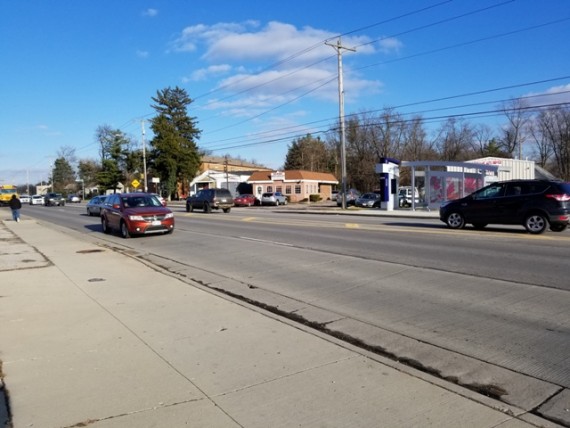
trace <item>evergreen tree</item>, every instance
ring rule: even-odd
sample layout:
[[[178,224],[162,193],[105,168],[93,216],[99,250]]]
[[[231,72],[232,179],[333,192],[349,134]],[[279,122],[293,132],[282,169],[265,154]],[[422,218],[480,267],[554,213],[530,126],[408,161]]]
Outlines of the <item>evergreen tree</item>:
[[[196,125],[196,119],[187,115],[187,106],[193,102],[184,89],[176,87],[160,90],[152,100],[156,103],[152,106],[158,114],[151,121],[151,128],[155,136],[150,143],[152,148],[151,157],[152,164],[161,181],[162,187],[171,197],[176,194],[178,182],[182,185],[182,193],[187,194],[189,183],[197,174],[201,160],[195,140],[199,138],[201,132]]]
[[[78,174],[79,178],[83,181],[85,188],[89,188],[94,186],[98,184],[97,178],[98,174],[101,170],[101,166],[94,160],[87,159],[79,161],[78,170]],[[88,195],[84,195],[84,199],[85,197]]]
[[[53,190],[55,192],[65,192],[68,185],[75,183],[75,173],[70,163],[63,157],[58,157],[55,161],[51,179]]]
[[[334,153],[327,149],[325,143],[318,138],[314,138],[309,133],[305,137],[299,138],[293,141],[288,150],[284,166],[285,170],[303,170],[319,172],[333,172],[331,159],[334,157]]]
[[[100,151],[101,157],[101,170],[97,176],[97,180],[103,191],[110,189],[116,190],[119,183],[126,180],[128,175],[127,166],[127,156],[132,145],[131,139],[118,129],[112,129],[109,125],[99,126],[96,132],[96,138],[101,147]]]

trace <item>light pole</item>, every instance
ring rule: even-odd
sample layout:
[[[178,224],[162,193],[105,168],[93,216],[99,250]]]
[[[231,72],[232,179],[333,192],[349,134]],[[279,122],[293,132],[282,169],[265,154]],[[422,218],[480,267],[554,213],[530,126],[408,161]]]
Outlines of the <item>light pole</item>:
[[[146,158],[146,150],[145,133],[144,120],[145,119],[141,120],[142,139],[143,153],[143,174],[144,186],[144,190],[145,194],[148,190],[147,183]]]

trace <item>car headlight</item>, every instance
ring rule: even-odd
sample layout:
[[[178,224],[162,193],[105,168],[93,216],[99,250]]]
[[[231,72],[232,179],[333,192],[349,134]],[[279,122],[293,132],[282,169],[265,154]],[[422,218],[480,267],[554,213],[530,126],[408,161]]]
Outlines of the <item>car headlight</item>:
[[[138,215],[130,215],[129,218],[129,220],[134,221],[144,221],[144,218],[142,216]]]
[[[169,213],[165,215],[165,219],[173,218],[174,217],[174,213]]]

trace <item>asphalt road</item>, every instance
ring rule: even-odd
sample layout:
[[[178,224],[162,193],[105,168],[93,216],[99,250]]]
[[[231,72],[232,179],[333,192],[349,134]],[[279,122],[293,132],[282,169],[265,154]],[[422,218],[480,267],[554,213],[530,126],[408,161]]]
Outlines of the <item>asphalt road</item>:
[[[178,276],[239,297],[353,342],[524,408],[533,409],[564,388],[570,388],[570,269],[567,261],[570,247],[570,231],[533,236],[516,227],[497,227],[479,231],[472,230],[450,231],[436,219],[373,218],[297,214],[265,208],[233,209],[231,213],[185,213],[182,207],[172,207],[176,214],[176,229],[173,235],[129,239],[103,235],[97,218],[86,216],[84,206],[68,205],[62,208],[26,207],[22,213],[90,236],[108,246],[129,252]]]

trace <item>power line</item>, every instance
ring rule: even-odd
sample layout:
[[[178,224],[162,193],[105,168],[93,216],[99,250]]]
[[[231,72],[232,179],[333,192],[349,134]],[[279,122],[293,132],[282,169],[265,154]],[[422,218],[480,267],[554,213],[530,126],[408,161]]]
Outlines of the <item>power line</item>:
[[[436,53],[486,41],[536,29],[560,23],[565,21],[570,20],[570,17],[568,17],[541,24],[507,32],[481,38],[435,49],[407,56],[359,67],[354,69],[356,71],[387,64]],[[456,19],[472,13],[474,13],[490,9],[491,7],[487,7],[467,14],[460,15],[451,19]],[[288,102],[270,109],[273,111],[290,103]],[[510,3],[515,0],[510,0],[497,5],[491,6],[495,7]],[[299,70],[296,70],[287,75],[293,74]],[[247,122],[247,120],[239,122],[241,124]],[[425,28],[423,27],[418,27],[412,31],[422,28]],[[249,90],[240,91],[241,94]],[[219,131],[218,130],[210,131],[210,133]],[[447,22],[447,20],[438,22]],[[233,95],[225,98],[231,98]],[[224,127],[225,130],[228,127]],[[303,68],[308,68],[308,66]]]
[[[570,75],[558,77],[505,86],[489,89],[477,91],[437,98],[425,100],[394,106],[391,108],[398,109],[425,104],[435,103],[436,102],[468,97],[496,92],[517,88],[533,86],[539,84],[549,83],[557,81],[569,79]],[[311,127],[313,125],[325,122],[329,123],[335,120],[335,118],[327,118],[302,124],[270,131],[249,135],[248,140],[257,136],[271,135],[277,132],[288,131],[291,129]],[[238,136],[203,144],[208,146],[246,138],[242,136]],[[364,111],[360,113],[348,114],[347,118],[358,116],[360,114],[371,114],[385,110],[383,109],[374,109]],[[544,94],[536,95],[536,97],[545,96],[554,96],[560,93]],[[484,104],[503,102],[507,100],[493,100]],[[208,147],[209,150],[221,150],[227,147],[222,147],[219,149]],[[446,109],[454,108],[453,106]],[[422,113],[418,111],[416,114]]]

